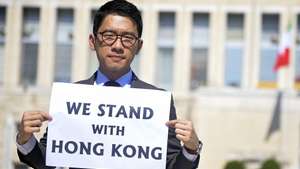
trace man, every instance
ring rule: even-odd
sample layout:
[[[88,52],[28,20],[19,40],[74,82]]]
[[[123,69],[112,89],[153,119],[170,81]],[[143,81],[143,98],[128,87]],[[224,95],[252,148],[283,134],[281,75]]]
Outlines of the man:
[[[108,2],[98,9],[94,19],[93,32],[89,37],[89,45],[91,49],[95,50],[99,63],[99,69],[88,79],[77,82],[83,84],[113,86],[139,88],[161,90],[138,79],[136,75],[130,70],[130,65],[134,57],[142,48],[143,42],[141,38],[142,32],[142,21],[140,11],[131,3],[124,0],[113,0]],[[190,121],[176,120],[176,114],[174,105],[172,99],[170,111],[170,120],[166,123],[169,128],[167,154],[167,169],[193,169],[197,168],[199,160],[199,151],[202,145],[197,136]],[[33,134],[40,131],[40,127],[44,121],[52,120],[48,113],[39,111],[32,112],[24,112],[22,117],[20,130],[17,137],[18,154],[21,161],[34,168],[40,169],[53,168],[45,165],[45,154],[47,135],[47,131],[38,143]],[[180,141],[184,144],[181,146]]]

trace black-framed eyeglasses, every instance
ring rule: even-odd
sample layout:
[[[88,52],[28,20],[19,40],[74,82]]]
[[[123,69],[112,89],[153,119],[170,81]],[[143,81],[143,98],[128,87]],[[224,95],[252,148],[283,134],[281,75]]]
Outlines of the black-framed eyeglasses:
[[[109,31],[106,31],[102,32],[98,32],[97,35],[98,39],[104,42],[106,45],[111,46],[116,42],[119,37],[120,37],[121,42],[123,46],[123,47],[127,48],[131,48],[139,39],[139,38],[132,34],[128,33],[120,34],[122,35],[115,33],[117,32]]]

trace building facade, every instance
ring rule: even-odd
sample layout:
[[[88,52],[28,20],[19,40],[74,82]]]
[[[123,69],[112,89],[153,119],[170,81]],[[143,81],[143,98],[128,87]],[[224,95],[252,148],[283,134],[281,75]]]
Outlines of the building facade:
[[[199,169],[221,169],[227,161],[236,159],[245,161],[249,168],[256,169],[265,158],[274,157],[280,161],[286,169],[299,169],[300,163],[300,110],[299,106],[300,72],[300,0],[162,0],[133,0],[141,10],[144,23],[143,39],[144,43],[143,49],[136,57],[132,65],[133,69],[140,78],[148,82],[172,91],[175,97],[175,101],[179,118],[189,119],[193,121],[196,130],[204,143],[204,148]],[[17,162],[14,144],[9,144],[14,137],[7,134],[20,119],[23,111],[30,110],[48,110],[52,82],[72,82],[87,78],[97,69],[97,60],[94,52],[88,48],[88,37],[91,32],[92,19],[96,9],[106,1],[98,0],[0,0],[0,130],[0,134],[8,139],[0,140],[0,159],[4,162],[11,158],[6,153],[10,151],[13,161]],[[283,33],[287,31],[290,23],[292,30],[290,65],[276,72],[273,68]],[[272,118],[276,111],[276,103],[279,99],[281,104],[280,118],[274,121]],[[272,123],[276,130],[271,130],[270,137],[266,137]],[[277,96],[279,89],[283,93],[281,99]]]

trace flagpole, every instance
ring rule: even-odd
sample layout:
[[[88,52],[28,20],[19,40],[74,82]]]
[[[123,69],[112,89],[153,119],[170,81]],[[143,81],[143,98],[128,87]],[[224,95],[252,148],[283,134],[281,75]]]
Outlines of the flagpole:
[[[285,116],[283,103],[284,103],[284,91],[288,88],[288,84],[286,82],[288,81],[286,76],[287,74],[287,67],[282,67],[282,68],[278,70],[279,78],[279,86],[278,95],[281,95],[280,100],[280,116],[282,117],[279,117],[280,123],[279,121],[280,126],[279,139],[279,145],[278,158],[282,160],[285,160],[281,158],[284,157],[285,152],[284,149],[284,128]]]
[[[300,169],[300,120],[298,121],[299,127],[299,128],[298,135],[299,133],[298,140],[298,169]],[[298,113],[299,118],[297,119],[300,119],[300,113]]]
[[[282,102],[283,104],[284,89],[281,88],[278,90],[278,94],[280,98],[279,97],[280,101],[279,99],[280,109],[279,126],[280,130],[279,131],[279,148],[278,157],[280,160],[284,160],[281,158],[284,157],[284,148],[283,144],[284,132],[283,133],[284,129],[284,125],[283,121],[284,123],[283,107]]]
[[[278,81],[277,79],[278,87],[278,94],[281,94],[282,100],[281,99],[282,104],[283,102],[284,91],[290,88],[291,86],[289,82],[289,69],[291,53],[292,39],[292,25],[290,21],[290,15],[289,17],[288,15],[287,20],[288,18],[287,29],[282,32],[281,35],[277,56],[273,69],[275,71],[277,71],[278,75]],[[281,124],[281,128],[279,142],[279,155],[277,156],[281,155],[283,158],[285,153],[283,143],[284,145],[284,125],[286,120],[284,120],[285,116],[285,113],[281,113],[280,124]],[[284,108],[284,106],[283,105],[280,109]],[[280,111],[284,112],[284,109]],[[300,163],[300,158],[299,161]]]

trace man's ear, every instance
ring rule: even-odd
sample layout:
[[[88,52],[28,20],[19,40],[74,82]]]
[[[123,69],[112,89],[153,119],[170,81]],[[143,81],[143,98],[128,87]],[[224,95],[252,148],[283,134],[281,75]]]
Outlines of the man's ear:
[[[136,55],[139,53],[143,45],[143,40],[139,40],[138,43],[137,50],[136,51]]]
[[[89,41],[88,39],[89,44],[89,48],[93,50],[95,50],[95,42],[96,40],[94,35],[92,34],[89,35]]]

